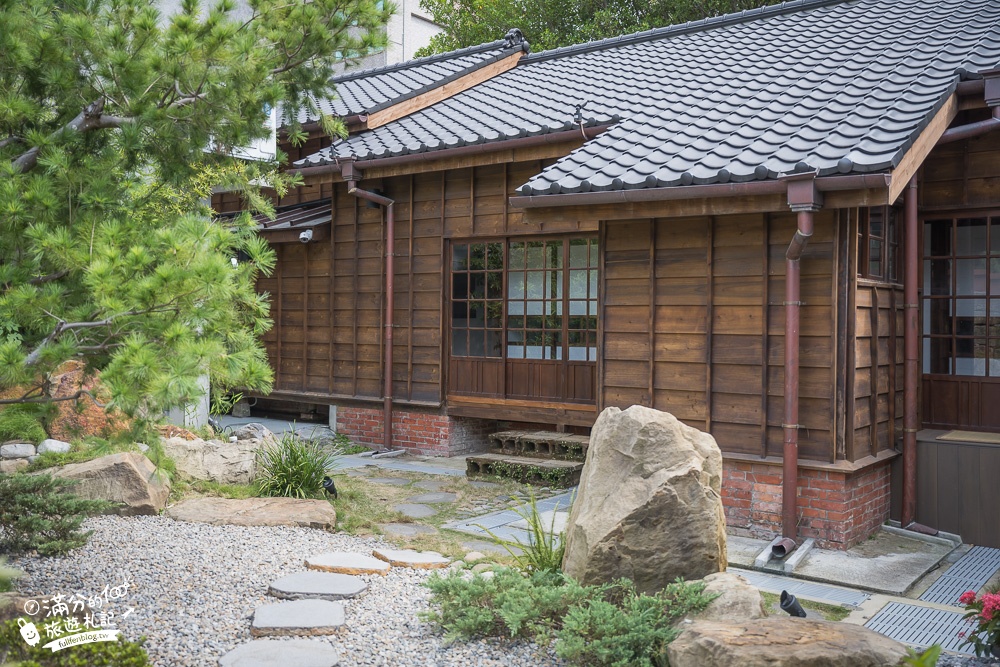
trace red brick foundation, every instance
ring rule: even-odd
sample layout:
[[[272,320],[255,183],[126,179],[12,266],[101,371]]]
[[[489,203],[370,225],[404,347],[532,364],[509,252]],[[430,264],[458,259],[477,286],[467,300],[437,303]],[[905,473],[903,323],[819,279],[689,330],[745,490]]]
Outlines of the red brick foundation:
[[[833,471],[800,469],[798,483],[799,538],[816,538],[820,548],[847,549],[864,540],[889,518],[890,496],[890,465],[886,463],[852,474]],[[769,539],[781,533],[781,466],[725,460],[723,466],[722,497],[730,533]]]
[[[487,434],[497,431],[496,422],[489,420],[452,417],[444,415],[394,408],[393,413],[393,448],[401,448],[413,454],[437,456],[451,456],[486,450],[488,445]],[[336,410],[335,430],[347,436],[357,443],[378,448],[384,444],[383,427],[383,412],[381,408],[347,407],[330,407]]]

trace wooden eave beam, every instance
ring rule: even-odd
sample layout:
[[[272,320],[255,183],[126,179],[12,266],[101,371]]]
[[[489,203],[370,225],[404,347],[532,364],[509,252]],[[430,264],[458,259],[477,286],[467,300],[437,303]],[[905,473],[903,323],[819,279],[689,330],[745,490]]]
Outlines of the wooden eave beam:
[[[895,202],[902,194],[912,178],[956,117],[959,110],[959,98],[957,94],[953,94],[938,111],[927,126],[921,133],[897,166],[891,173],[892,178],[889,191],[889,204]]]
[[[449,82],[391,106],[368,115],[364,128],[371,130],[414,113],[455,95],[465,90],[488,80],[514,67],[523,55],[524,51],[518,51],[510,55]]]

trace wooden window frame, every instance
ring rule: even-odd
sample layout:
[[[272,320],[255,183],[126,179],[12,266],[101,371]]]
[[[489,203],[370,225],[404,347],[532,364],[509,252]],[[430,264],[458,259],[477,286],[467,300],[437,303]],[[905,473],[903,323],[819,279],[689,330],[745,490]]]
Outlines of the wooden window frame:
[[[858,208],[858,251],[857,274],[859,278],[881,282],[898,283],[903,275],[900,252],[901,228],[902,213],[894,207],[888,206]],[[881,234],[873,234],[871,230],[871,218],[874,211],[880,212],[881,220]],[[872,252],[872,242],[877,242],[879,247],[877,259]],[[879,268],[878,272],[872,271],[872,262],[874,258]]]

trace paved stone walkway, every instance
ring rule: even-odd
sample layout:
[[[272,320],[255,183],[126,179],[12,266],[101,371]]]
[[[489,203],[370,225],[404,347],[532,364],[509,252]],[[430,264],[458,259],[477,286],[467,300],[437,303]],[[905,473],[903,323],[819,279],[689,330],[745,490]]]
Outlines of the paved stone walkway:
[[[475,536],[488,541],[490,536],[487,530],[502,539],[513,540],[526,544],[530,541],[530,533],[527,529],[527,524],[523,517],[514,508],[492,512],[481,516],[464,518],[445,523],[442,527]],[[536,506],[547,529],[555,516],[557,534],[567,519],[575,488],[564,493],[544,499],[536,501]],[[517,508],[523,513],[527,506],[523,504]]]

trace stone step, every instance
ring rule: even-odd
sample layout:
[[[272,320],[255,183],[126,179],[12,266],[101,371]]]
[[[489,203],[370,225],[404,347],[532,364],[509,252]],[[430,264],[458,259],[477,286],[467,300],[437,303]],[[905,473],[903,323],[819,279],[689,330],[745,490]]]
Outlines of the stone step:
[[[589,444],[590,436],[544,431],[522,431],[513,430],[489,434],[492,453],[510,456],[577,461],[584,461]]]
[[[392,567],[387,563],[369,555],[346,552],[330,552],[307,558],[304,564],[307,569],[349,575],[374,574],[386,575]]]
[[[335,634],[345,626],[345,613],[343,603],[325,600],[308,599],[264,605],[255,610],[251,627],[251,636],[256,637],[310,635],[310,636]]]
[[[361,579],[352,575],[312,571],[291,574],[281,578],[270,584],[268,591],[269,595],[282,599],[295,600],[305,599],[338,600],[353,598],[363,594],[369,586]]]
[[[431,551],[420,552],[414,550],[376,549],[372,552],[374,557],[385,561],[394,567],[406,567],[418,569],[435,569],[447,567],[451,561],[439,553]]]
[[[250,641],[233,649],[219,659],[219,667],[286,667],[290,665],[297,667],[337,667],[341,664],[339,652],[331,645],[322,641],[301,639],[283,640],[258,639]]]
[[[494,476],[511,479],[524,483],[557,488],[566,488],[578,484],[583,467],[583,462],[508,456],[499,454],[483,454],[468,457],[466,475],[470,477],[481,476]]]

